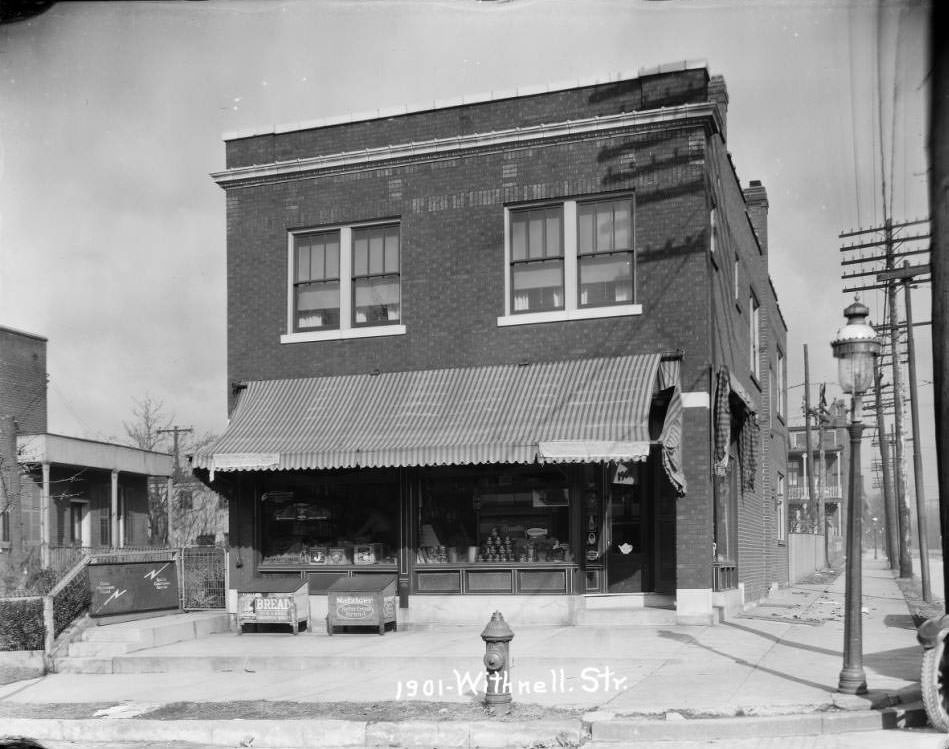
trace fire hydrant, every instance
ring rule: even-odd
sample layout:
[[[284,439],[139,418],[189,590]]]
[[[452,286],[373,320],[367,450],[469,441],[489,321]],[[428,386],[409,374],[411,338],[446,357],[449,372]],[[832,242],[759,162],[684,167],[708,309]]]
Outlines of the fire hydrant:
[[[510,676],[510,660],[509,643],[513,639],[514,634],[499,611],[495,611],[481,635],[486,645],[486,650],[483,661],[487,671],[487,684],[485,696],[485,703],[490,705],[510,703],[512,699]]]

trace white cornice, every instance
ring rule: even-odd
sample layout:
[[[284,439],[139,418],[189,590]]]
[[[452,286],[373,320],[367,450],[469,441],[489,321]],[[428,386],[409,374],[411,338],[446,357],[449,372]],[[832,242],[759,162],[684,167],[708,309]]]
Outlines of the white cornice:
[[[577,120],[496,131],[488,133],[476,133],[393,145],[287,161],[233,168],[210,174],[215,182],[224,187],[250,180],[264,180],[272,178],[301,177],[318,171],[351,167],[364,167],[398,159],[443,156],[471,150],[555,139],[575,135],[592,135],[630,127],[670,123],[695,119],[710,119],[715,130],[721,131],[720,113],[714,101],[658,109],[614,114]]]

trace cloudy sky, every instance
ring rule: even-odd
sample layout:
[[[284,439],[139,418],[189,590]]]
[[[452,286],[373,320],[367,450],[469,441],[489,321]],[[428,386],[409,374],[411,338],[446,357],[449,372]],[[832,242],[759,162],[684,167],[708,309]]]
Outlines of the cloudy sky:
[[[321,0],[63,3],[33,20],[0,26],[0,324],[48,337],[50,431],[93,438],[125,438],[122,423],[145,394],[162,401],[176,423],[218,433],[226,424],[224,194],[207,175],[224,167],[223,133],[521,87],[609,77],[679,60],[706,60],[712,73],[724,75],[729,90],[728,143],[741,181],[763,180],[771,202],[769,232],[771,272],[789,328],[789,403],[793,414],[803,394],[803,345],[808,343],[812,382],[836,382],[829,344],[849,300],[841,291],[840,231],[883,222],[879,121],[883,121],[883,162],[896,220],[925,216],[926,5],[919,2],[844,0],[584,0]],[[929,328],[918,331],[927,493],[935,495]],[[929,320],[928,286],[913,295],[915,318]],[[882,316],[882,295],[868,294],[874,322]]]

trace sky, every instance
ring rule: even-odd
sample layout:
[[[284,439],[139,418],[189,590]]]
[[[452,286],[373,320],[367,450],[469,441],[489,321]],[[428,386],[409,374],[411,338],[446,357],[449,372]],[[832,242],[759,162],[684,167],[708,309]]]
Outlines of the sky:
[[[680,60],[703,60],[729,87],[728,143],[741,183],[758,178],[769,192],[769,269],[788,325],[789,408],[793,422],[803,398],[803,346],[808,345],[811,383],[827,382],[829,397],[839,394],[830,343],[853,296],[842,293],[839,233],[883,223],[882,168],[894,221],[926,217],[926,4],[916,0],[732,0],[246,0],[202,2],[61,3],[31,20],[0,26],[0,324],[48,337],[49,431],[80,437],[123,440],[137,399],[154,398],[179,425],[217,434],[226,427],[225,199],[208,174],[224,169],[224,133],[540,85],[604,79]],[[930,328],[917,328],[923,458],[927,496],[936,496]],[[915,320],[929,320],[929,286],[922,286],[912,296]],[[883,318],[883,296],[868,293],[872,323]]]

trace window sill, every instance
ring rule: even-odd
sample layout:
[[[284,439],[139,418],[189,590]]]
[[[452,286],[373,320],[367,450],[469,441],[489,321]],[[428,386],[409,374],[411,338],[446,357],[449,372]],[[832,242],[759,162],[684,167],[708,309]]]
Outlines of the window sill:
[[[401,335],[406,334],[406,327],[400,324],[380,326],[293,333],[280,335],[280,342],[284,344],[293,343],[327,341]]]
[[[555,322],[628,316],[642,315],[642,304],[628,304],[608,307],[587,308],[507,315],[496,318],[498,327]]]

